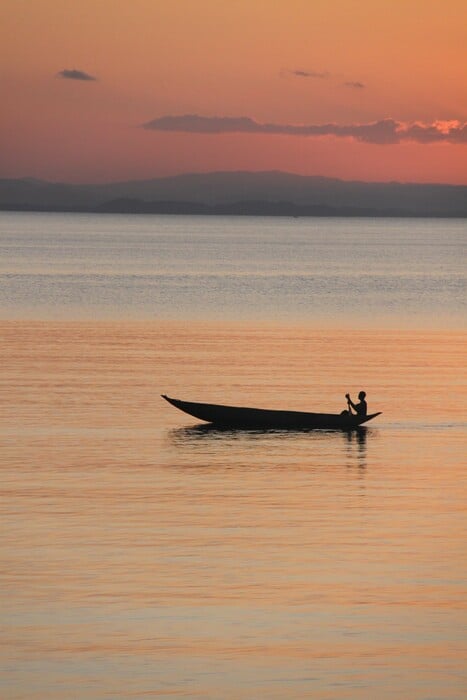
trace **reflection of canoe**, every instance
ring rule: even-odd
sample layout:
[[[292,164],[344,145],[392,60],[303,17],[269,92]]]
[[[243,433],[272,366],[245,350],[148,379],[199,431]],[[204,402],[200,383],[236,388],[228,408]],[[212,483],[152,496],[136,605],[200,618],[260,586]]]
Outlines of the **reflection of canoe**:
[[[174,399],[162,394],[165,400],[180,410],[190,415],[206,422],[225,427],[260,428],[292,429],[329,429],[352,430],[380,414],[380,412],[364,416],[344,414],[333,414],[313,413],[294,411],[271,410],[189,402]]]

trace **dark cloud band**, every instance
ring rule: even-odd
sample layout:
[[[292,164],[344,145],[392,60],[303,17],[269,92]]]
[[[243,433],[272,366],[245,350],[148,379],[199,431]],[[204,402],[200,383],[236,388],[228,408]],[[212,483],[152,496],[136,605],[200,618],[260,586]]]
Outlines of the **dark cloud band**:
[[[96,81],[97,78],[83,71],[74,69],[65,69],[57,73],[57,77],[71,80],[84,81]]]
[[[185,115],[159,117],[142,125],[143,129],[159,131],[207,134],[238,133],[307,136],[326,136],[349,137],[362,142],[378,144],[395,144],[404,141],[413,141],[421,143],[447,142],[454,143],[467,143],[467,123],[462,124],[456,120],[429,124],[400,122],[389,118],[366,124],[339,125],[334,123],[301,125],[278,124],[257,122],[249,117],[207,117],[189,114]]]
[[[327,72],[308,71],[300,70],[291,70],[292,75],[299,77],[306,78],[314,78],[325,79],[329,77],[329,73]]]
[[[362,89],[366,87],[365,84],[359,81],[348,81],[344,83],[344,86],[347,87],[355,89]]]

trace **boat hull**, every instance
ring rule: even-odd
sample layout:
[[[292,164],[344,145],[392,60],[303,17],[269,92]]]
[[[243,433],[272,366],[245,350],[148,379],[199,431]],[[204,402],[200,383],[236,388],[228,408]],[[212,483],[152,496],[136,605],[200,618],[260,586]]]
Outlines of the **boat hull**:
[[[381,412],[363,416],[344,414],[329,414],[292,411],[273,410],[200,403],[183,401],[162,395],[165,400],[178,409],[198,419],[221,427],[296,430],[327,429],[344,430],[351,430],[357,428],[380,414]]]

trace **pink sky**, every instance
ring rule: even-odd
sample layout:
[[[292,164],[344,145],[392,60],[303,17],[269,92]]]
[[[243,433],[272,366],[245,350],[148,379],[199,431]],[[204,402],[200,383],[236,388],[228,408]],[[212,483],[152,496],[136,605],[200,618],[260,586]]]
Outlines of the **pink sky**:
[[[239,0],[234,3],[220,3],[216,0],[132,0],[82,0],[76,4],[55,0],[4,0],[0,8],[3,55],[0,126],[0,177],[34,177],[75,182],[139,179],[185,172],[224,170],[278,170],[351,179],[467,183],[467,68],[467,5],[460,1],[434,7],[424,2],[369,1],[279,0]]]

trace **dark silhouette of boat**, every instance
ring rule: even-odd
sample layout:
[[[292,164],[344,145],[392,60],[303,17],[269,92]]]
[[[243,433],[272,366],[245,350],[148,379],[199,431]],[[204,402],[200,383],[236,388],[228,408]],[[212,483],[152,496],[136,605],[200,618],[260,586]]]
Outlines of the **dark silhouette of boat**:
[[[196,418],[221,427],[277,429],[286,430],[303,430],[320,429],[353,430],[372,419],[381,414],[381,412],[361,416],[353,414],[331,414],[294,411],[273,410],[191,402],[182,401],[162,395],[167,402],[182,411]]]

